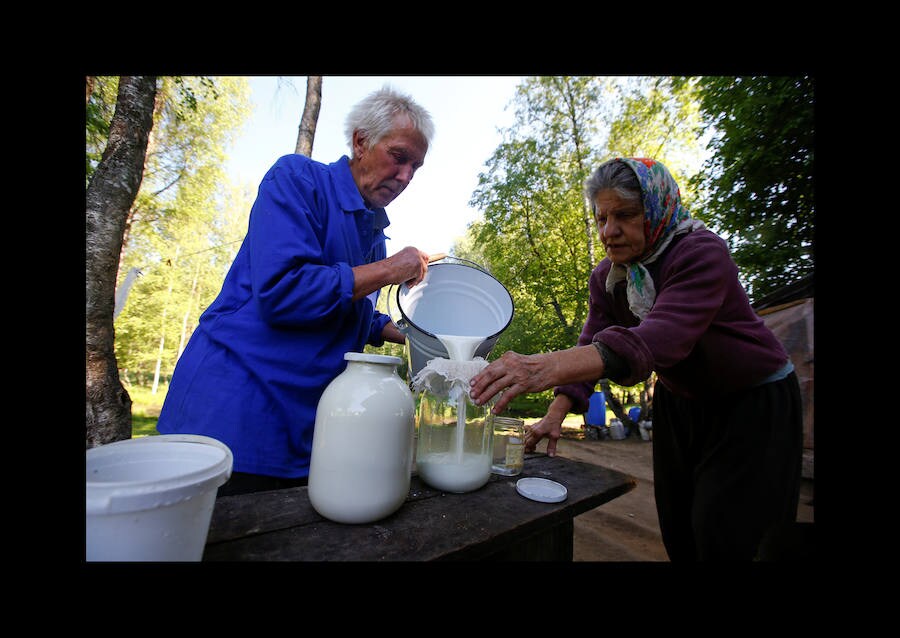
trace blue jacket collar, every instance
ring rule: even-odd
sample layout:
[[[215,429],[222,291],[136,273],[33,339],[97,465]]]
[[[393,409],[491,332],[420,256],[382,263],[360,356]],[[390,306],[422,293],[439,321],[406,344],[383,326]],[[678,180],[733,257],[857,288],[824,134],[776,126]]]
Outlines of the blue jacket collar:
[[[331,171],[334,177],[340,207],[346,212],[353,212],[361,210],[368,210],[354,180],[350,169],[348,156],[344,155],[336,161],[329,165]],[[373,227],[377,231],[382,230],[391,224],[384,208],[371,209],[374,214]]]

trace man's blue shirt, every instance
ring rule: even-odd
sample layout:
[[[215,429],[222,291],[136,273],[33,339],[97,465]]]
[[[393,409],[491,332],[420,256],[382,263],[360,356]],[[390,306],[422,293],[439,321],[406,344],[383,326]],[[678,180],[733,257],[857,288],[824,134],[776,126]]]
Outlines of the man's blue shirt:
[[[381,332],[390,317],[374,310],[377,293],[353,302],[354,267],[386,258],[384,228],[390,224],[384,209],[368,210],[352,177],[347,156],[327,165],[296,154],[280,158],[264,176],[250,214],[248,232],[216,298],[199,319],[199,324],[177,364],[157,426],[159,433],[190,433],[210,436],[227,444],[234,454],[233,471],[289,478],[307,477],[317,403],[325,387],[345,368],[344,353],[361,351],[366,344],[383,345]]]

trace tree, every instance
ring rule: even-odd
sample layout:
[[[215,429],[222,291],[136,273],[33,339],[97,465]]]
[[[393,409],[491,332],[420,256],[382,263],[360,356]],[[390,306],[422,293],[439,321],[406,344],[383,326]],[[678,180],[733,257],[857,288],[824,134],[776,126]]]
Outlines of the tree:
[[[815,102],[813,78],[806,76],[771,77],[767,76],[737,77],[706,76],[699,79],[700,104],[713,134],[709,146],[713,153],[694,182],[703,195],[704,219],[726,238],[751,299],[758,299],[805,276],[814,270],[814,233],[815,229],[814,174]]]
[[[669,78],[531,77],[518,87],[516,95],[516,121],[487,162],[470,204],[483,211],[483,219],[470,225],[465,240],[454,245],[454,254],[484,264],[510,291],[516,308],[513,322],[498,340],[495,354],[511,349],[520,352],[543,352],[574,347],[587,315],[589,273],[603,256],[592,213],[582,191],[584,181],[598,163],[618,154],[657,157],[679,175],[698,165],[699,110],[691,97],[694,86],[688,82],[676,85]],[[541,394],[549,401],[550,392]]]
[[[690,186],[691,179],[700,169],[704,158],[700,147],[704,126],[699,105],[696,78],[649,77],[645,78],[629,78],[617,87],[618,96],[614,98],[620,106],[609,128],[606,158],[614,156],[655,158],[666,166],[680,186],[683,204],[696,216],[703,217],[702,210],[694,210],[694,189]]]
[[[156,76],[128,76],[120,78],[116,106],[109,129],[108,143],[86,189],[86,446],[91,447],[131,437],[131,398],[120,382],[114,348],[113,312],[116,278],[126,219],[142,182],[145,156],[152,127],[156,88]]]
[[[208,193],[195,203],[186,196],[197,191],[191,187],[174,204],[178,209],[194,211],[185,218],[177,220],[155,232],[139,227],[127,255],[127,264],[139,267],[143,275],[129,296],[128,305],[116,321],[117,334],[116,347],[121,368],[128,371],[129,377],[146,383],[158,375],[160,384],[172,371],[201,314],[215,297],[246,232],[249,211],[252,204],[252,191],[245,186],[226,188],[220,185],[212,202]]]
[[[507,283],[517,311],[514,321],[497,343],[502,348],[535,351],[570,347],[577,340],[588,304],[581,285],[588,280],[596,244],[596,231],[580,189],[593,161],[601,92],[607,87],[603,78],[542,77],[529,78],[516,90],[516,121],[487,163],[488,171],[479,175],[479,184],[470,204],[483,210],[483,220],[470,225],[470,246],[477,246],[482,261],[500,281]],[[459,244],[454,250],[458,255],[465,247]]]
[[[299,127],[298,135],[295,153],[311,157],[321,102],[322,76],[308,76],[306,97],[304,109]]]
[[[119,77],[87,76],[86,81],[86,154],[85,187],[89,184],[90,180],[100,161],[108,143],[110,125],[116,105],[117,100]]]
[[[144,183],[130,214],[123,251],[120,281],[131,268],[138,268],[142,275],[129,294],[128,302],[116,320],[116,351],[123,375],[137,374],[142,381],[153,381],[153,388],[158,388],[169,375],[203,311],[219,291],[224,276],[245,233],[252,198],[250,187],[230,187],[224,168],[227,147],[249,112],[247,79],[242,77],[190,77],[161,77],[158,93],[154,129],[146,162]]]

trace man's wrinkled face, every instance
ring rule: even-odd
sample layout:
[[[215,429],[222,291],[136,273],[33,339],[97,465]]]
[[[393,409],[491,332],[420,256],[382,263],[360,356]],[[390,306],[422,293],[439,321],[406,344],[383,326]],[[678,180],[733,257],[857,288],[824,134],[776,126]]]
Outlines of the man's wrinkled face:
[[[383,208],[396,198],[410,183],[416,171],[423,165],[428,146],[426,139],[418,130],[413,127],[406,117],[396,119],[397,126],[380,140],[372,148],[368,148],[368,140],[363,132],[358,131],[353,134],[354,156],[354,179],[361,194],[369,208]]]

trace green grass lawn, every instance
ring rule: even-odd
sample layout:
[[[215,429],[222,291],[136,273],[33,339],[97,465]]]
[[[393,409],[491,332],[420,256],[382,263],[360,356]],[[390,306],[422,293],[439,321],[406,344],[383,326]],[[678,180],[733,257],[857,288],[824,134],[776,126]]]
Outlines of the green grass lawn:
[[[156,425],[158,420],[158,416],[151,416],[144,414],[137,414],[133,412],[132,415],[132,437],[134,438],[152,435],[157,435]]]
[[[160,385],[154,395],[152,389],[139,386],[132,386],[127,388],[132,401],[132,438],[158,434],[156,427],[160,410],[166,394],[167,385]]]

